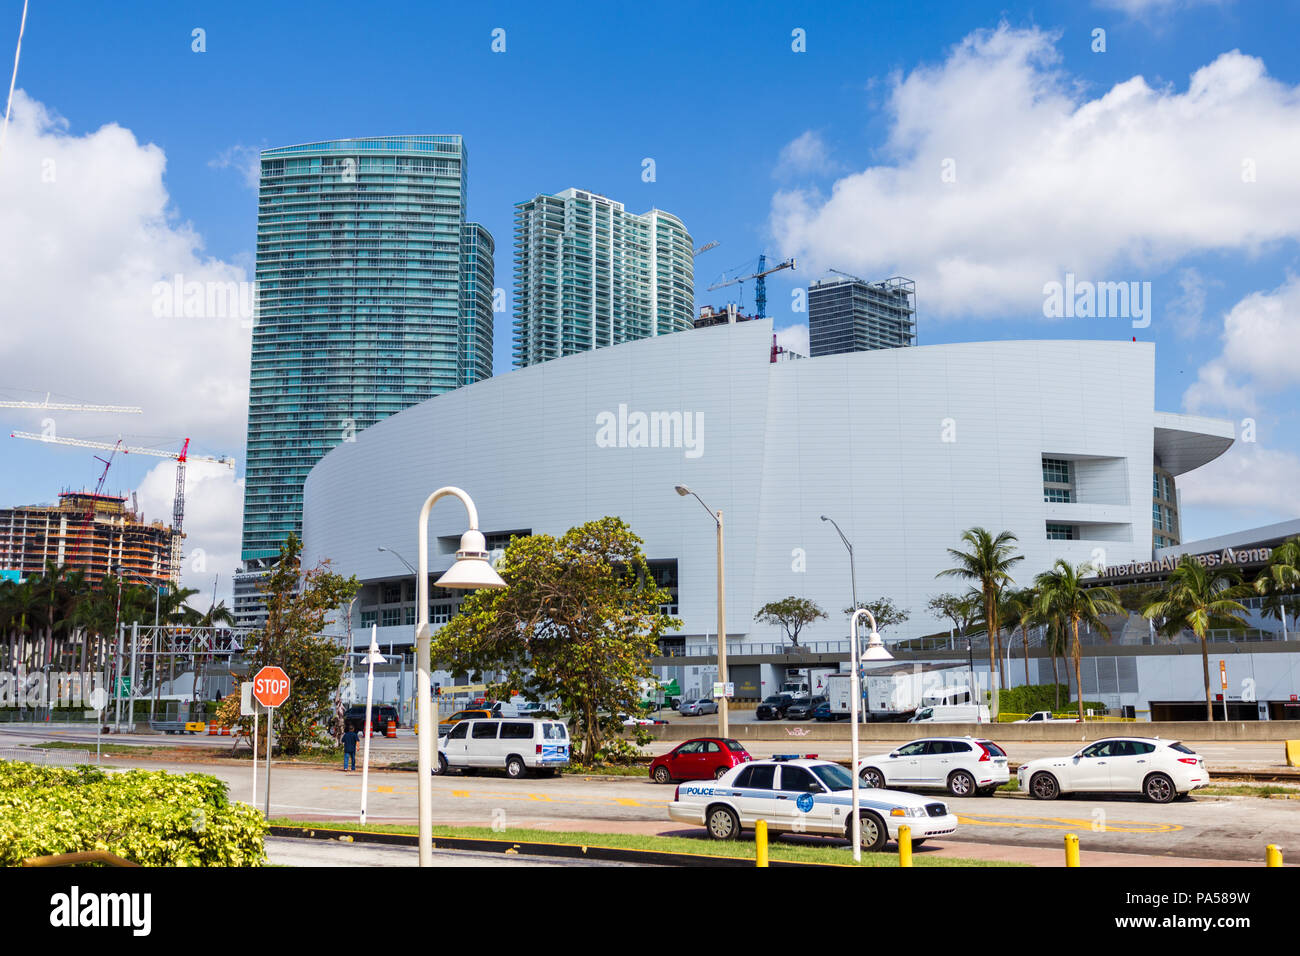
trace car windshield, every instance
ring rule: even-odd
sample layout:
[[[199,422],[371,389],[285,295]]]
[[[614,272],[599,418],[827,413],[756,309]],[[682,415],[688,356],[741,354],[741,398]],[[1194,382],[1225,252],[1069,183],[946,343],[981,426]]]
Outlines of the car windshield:
[[[764,703],[771,704],[776,703],[780,703],[782,698],[774,695],[775,696],[770,696],[764,700]]]
[[[991,756],[998,757],[1003,757],[1007,756],[1006,752],[996,744],[991,741],[982,740],[978,742],[989,752]]]
[[[849,773],[844,767],[831,764],[812,766],[813,773],[832,791],[852,790],[853,781]]]
[[[564,724],[560,723],[543,723],[543,737],[546,739],[561,740],[567,738],[567,730]]]

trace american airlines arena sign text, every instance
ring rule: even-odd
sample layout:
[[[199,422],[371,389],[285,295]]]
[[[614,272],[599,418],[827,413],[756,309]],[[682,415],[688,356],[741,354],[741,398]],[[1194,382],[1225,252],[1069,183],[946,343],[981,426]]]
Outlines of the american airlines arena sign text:
[[[1211,552],[1189,556],[1204,567],[1231,566],[1267,562],[1271,556],[1272,549],[1266,547],[1232,549],[1227,547],[1221,551]],[[1137,562],[1109,567],[1098,577],[1113,577],[1172,572],[1177,566],[1182,557],[1176,558],[1169,556],[1162,559],[1148,562]]]

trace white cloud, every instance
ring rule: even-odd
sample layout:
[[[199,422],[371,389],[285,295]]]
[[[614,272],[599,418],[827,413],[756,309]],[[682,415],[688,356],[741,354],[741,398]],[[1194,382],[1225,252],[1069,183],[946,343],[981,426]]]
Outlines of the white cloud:
[[[240,173],[246,186],[255,191],[260,187],[260,148],[241,145],[230,146],[218,156],[208,161],[208,167],[219,169],[232,168]]]
[[[832,266],[868,276],[904,275],[917,279],[932,314],[997,314],[1042,307],[1043,285],[1068,272],[1093,281],[1145,280],[1182,256],[1210,250],[1256,250],[1268,243],[1300,236],[1300,149],[1300,98],[1296,88],[1269,78],[1261,60],[1232,51],[1194,72],[1184,91],[1152,87],[1138,75],[1091,99],[1079,94],[1077,80],[1060,69],[1055,33],[1002,26],[968,35],[943,62],[894,77],[887,105],[893,120],[885,150],[893,164],[870,166],[837,180],[828,198],[799,189],[780,191],[773,198],[769,227],[783,254],[802,257],[813,274]]]
[[[1168,15],[1179,9],[1211,5],[1222,6],[1231,0],[1096,0],[1096,5],[1101,8],[1118,10],[1135,19],[1145,19],[1151,15]]]
[[[1258,391],[1278,391],[1300,385],[1300,370],[1295,357],[1300,354],[1300,277],[1293,276],[1273,291],[1252,293],[1241,300],[1223,316],[1222,352],[1200,369],[1197,382],[1184,393],[1184,405],[1190,412],[1216,408],[1239,409],[1254,413],[1257,409],[1256,395]]]
[[[828,148],[820,134],[812,130],[808,130],[784,146],[780,153],[777,166],[773,174],[776,178],[790,178],[808,175],[824,175],[835,171],[835,164],[831,161]]]
[[[228,608],[232,603],[233,572],[239,564],[241,541],[241,521],[244,481],[236,478],[233,470],[214,463],[191,461],[187,465],[181,584],[198,589],[200,593],[191,600],[192,605],[205,612],[211,601],[215,579],[218,600],[225,599]],[[171,524],[177,465],[169,460],[156,465],[141,479],[137,492],[138,503],[146,518]]]
[[[775,330],[778,346],[785,348],[807,358],[810,354],[809,326],[805,324],[796,324],[783,329]]]
[[[160,436],[193,437],[193,453],[242,455],[247,408],[250,330],[236,318],[155,317],[154,284],[181,274],[186,281],[218,285],[245,280],[244,270],[204,254],[202,237],[173,208],[164,181],[166,158],[159,146],[139,143],[131,132],[113,123],[84,134],[70,134],[67,122],[18,90],[0,175],[0,303],[4,316],[4,335],[0,339],[0,382],[9,388],[53,393],[89,402],[142,405],[144,416],[53,415],[59,436],[71,437],[113,434]],[[186,545],[224,556],[240,526],[240,506],[228,487],[197,481],[191,505],[193,534]],[[145,481],[162,480],[165,505],[153,501],[148,511],[169,521],[172,478],[157,478],[161,470],[174,475],[171,463],[162,463]],[[154,437],[133,442],[158,446],[165,442]]]
[[[1204,329],[1204,311],[1206,303],[1208,287],[1222,285],[1216,280],[1208,279],[1195,268],[1185,268],[1180,271],[1178,278],[1179,294],[1169,302],[1163,313],[1174,326],[1179,338],[1191,338],[1201,333]]]
[[[1300,471],[1300,458],[1288,452],[1264,448],[1256,443],[1238,442],[1223,456],[1179,478],[1178,485],[1183,507],[1221,508],[1230,511],[1258,515],[1261,511],[1274,515],[1273,520],[1282,520],[1300,515],[1300,486],[1294,478]]]

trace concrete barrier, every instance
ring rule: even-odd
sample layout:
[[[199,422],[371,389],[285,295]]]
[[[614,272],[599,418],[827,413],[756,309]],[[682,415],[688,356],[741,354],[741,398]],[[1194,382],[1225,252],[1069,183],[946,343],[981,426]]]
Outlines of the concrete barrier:
[[[872,722],[861,726],[861,733],[876,741],[905,741],[928,736],[985,736],[1000,742],[1088,741],[1117,736],[1135,736],[1202,741],[1294,741],[1300,752],[1300,721],[1209,722],[1205,721],[1139,722],[1129,723],[1110,722],[1010,724],[931,723],[917,724]],[[824,741],[849,741],[851,729],[847,723],[785,722],[733,723],[729,727],[731,737],[743,741],[785,742],[792,745]],[[692,721],[642,728],[659,740],[674,742],[717,734],[717,722],[710,720]]]

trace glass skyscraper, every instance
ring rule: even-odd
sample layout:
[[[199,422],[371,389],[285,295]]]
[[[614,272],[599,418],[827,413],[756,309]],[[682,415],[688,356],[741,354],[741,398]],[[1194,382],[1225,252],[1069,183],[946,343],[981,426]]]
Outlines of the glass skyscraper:
[[[483,226],[466,221],[466,151],[460,135],[429,135],[337,140],[265,150],[261,155],[256,267],[259,315],[253,331],[242,557],[251,573],[275,556],[289,532],[300,534],[303,483],[309,471],[325,453],[373,423],[435,395],[492,376],[493,238]]]
[[[824,280],[810,284],[808,302],[811,357],[858,351],[912,346],[916,345],[915,284],[911,279],[896,277],[871,283],[851,276],[835,280]]]
[[[595,193],[571,188],[554,195],[541,195],[515,206],[515,252],[513,357],[515,366],[522,367],[609,345],[693,328],[694,285],[692,240],[680,218],[656,209],[640,215],[626,212],[623,204]]]

